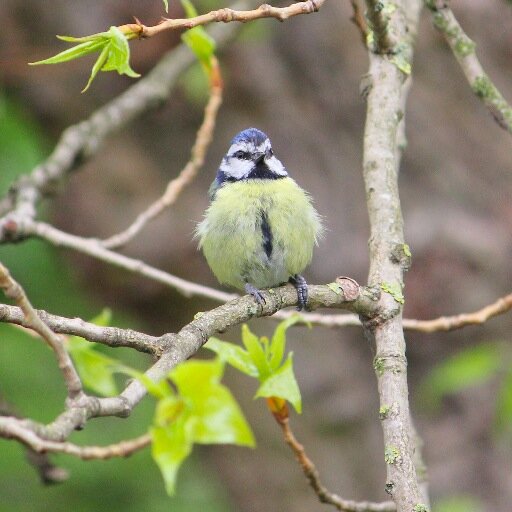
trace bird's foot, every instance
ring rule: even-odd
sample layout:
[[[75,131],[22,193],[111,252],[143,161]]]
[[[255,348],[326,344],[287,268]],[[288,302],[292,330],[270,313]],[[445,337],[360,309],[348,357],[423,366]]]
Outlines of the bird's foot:
[[[260,290],[251,284],[246,282],[245,287],[245,292],[253,296],[256,301],[259,305],[264,305],[266,302]]]
[[[307,283],[304,277],[298,274],[296,274],[289,278],[289,282],[295,287],[297,292],[298,300],[297,310],[300,311],[303,309],[307,309],[308,294],[308,290]]]

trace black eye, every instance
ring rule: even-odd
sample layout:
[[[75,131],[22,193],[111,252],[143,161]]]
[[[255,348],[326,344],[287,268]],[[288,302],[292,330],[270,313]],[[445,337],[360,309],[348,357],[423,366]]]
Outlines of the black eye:
[[[238,159],[249,159],[250,157],[249,153],[245,151],[239,150],[234,153],[233,156]]]
[[[273,156],[274,152],[273,154],[273,149],[271,148],[269,148],[268,153],[269,156]]]

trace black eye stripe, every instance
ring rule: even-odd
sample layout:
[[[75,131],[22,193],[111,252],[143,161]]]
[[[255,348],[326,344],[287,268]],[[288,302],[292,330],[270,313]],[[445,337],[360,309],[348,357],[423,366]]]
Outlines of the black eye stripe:
[[[232,156],[239,159],[250,160],[251,156],[249,152],[240,150],[238,151],[236,151]]]

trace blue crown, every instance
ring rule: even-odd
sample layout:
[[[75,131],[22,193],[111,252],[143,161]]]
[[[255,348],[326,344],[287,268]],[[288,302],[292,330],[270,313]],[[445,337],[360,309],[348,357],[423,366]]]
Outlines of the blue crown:
[[[231,145],[236,143],[243,142],[252,142],[256,147],[262,143],[268,138],[265,133],[255,128],[248,128],[238,133],[231,141]]]

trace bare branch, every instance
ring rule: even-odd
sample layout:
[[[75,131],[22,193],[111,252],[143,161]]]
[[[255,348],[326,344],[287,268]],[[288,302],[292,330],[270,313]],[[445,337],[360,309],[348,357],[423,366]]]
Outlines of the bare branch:
[[[123,329],[116,327],[106,327],[87,322],[79,318],[72,319],[48,313],[43,310],[35,310],[38,316],[54,333],[79,336],[89,341],[103,344],[114,348],[119,347],[129,347],[141,352],[160,355],[165,344],[164,337],[157,337],[149,335],[129,329]],[[21,309],[15,306],[0,304],[0,322],[4,322],[30,328]]]
[[[27,446],[26,453],[26,458],[29,464],[33,466],[39,475],[41,482],[46,485],[50,485],[60,483],[68,479],[69,475],[67,470],[52,463],[48,455],[44,453],[38,453]],[[19,416],[12,405],[7,402],[0,393],[0,416],[10,416],[15,418],[19,418]]]
[[[11,276],[7,268],[0,263],[0,286],[7,297],[15,301],[23,312],[26,326],[32,329],[38,333],[54,352],[57,358],[58,364],[62,372],[67,389],[69,399],[75,399],[81,396],[83,393],[81,381],[68,353],[60,336],[54,333],[38,316],[36,311],[31,304],[26,295],[23,289]]]
[[[416,32],[421,4],[419,0],[400,1],[389,3],[368,0],[369,15],[375,35],[375,52],[369,52],[370,66],[368,77],[371,82],[367,98],[367,112],[364,141],[363,170],[370,224],[370,268],[368,281],[373,286],[383,290],[379,303],[380,313],[378,317],[363,322],[366,334],[376,344],[376,355],[374,363],[378,384],[381,409],[389,412],[382,420],[387,471],[387,490],[396,504],[397,512],[409,512],[420,506],[424,500],[419,487],[414,461],[414,442],[410,417],[407,380],[407,363],[405,355],[405,343],[402,324],[403,284],[404,272],[409,266],[409,257],[404,240],[402,216],[398,188],[398,167],[400,152],[398,148],[399,123],[403,116],[405,75],[389,55],[405,52],[404,56],[410,63],[412,56],[412,43]],[[386,5],[392,9],[383,10]]]
[[[134,222],[125,230],[103,241],[101,245],[110,249],[117,248],[124,245],[135,237],[149,221],[155,218],[167,208],[175,203],[184,188],[192,182],[204,162],[205,156],[211,142],[215,125],[217,114],[222,101],[222,93],[223,89],[221,80],[217,80],[210,86],[210,97],[204,111],[204,119],[197,133],[195,142],[191,152],[191,157],[189,161],[177,177],[169,182],[163,195],[136,218]],[[220,78],[220,71],[217,59],[211,58],[216,68],[214,75]]]
[[[239,10],[230,8],[226,8],[215,10],[205,14],[190,18],[182,19],[166,19],[158,25],[149,27],[139,24],[130,24],[119,27],[124,33],[130,33],[143,38],[151,37],[168,30],[189,29],[198,26],[216,22],[220,22],[227,23],[236,21],[243,23],[265,18],[274,18],[282,22],[293,16],[317,12],[326,0],[306,0],[306,1],[294,3],[287,7],[274,7],[268,4],[263,4],[255,10]]]
[[[240,297],[198,316],[176,334],[168,333],[159,338],[161,344],[158,353],[162,356],[144,375],[157,382],[167,376],[169,371],[178,364],[194,355],[211,336],[225,331],[229,328],[256,317],[269,316],[283,308],[297,305],[297,296],[295,287],[288,285],[264,292],[266,303],[262,306],[256,303],[251,296]],[[99,398],[83,395],[51,423],[47,425],[25,420],[23,425],[42,439],[63,442],[77,428],[84,426],[89,419],[101,416],[115,416],[126,417],[147,393],[146,389],[139,381],[131,381],[118,397]],[[347,297],[342,288],[333,290],[332,286],[309,286],[309,303],[312,308],[323,307],[344,308],[361,314],[367,317],[375,314],[375,290],[359,287],[356,296],[353,292]],[[7,315],[13,311],[6,309]]]
[[[115,252],[105,248],[98,239],[87,239],[69,234],[61,231],[48,224],[41,222],[25,221],[22,227],[24,235],[33,235],[46,240],[54,245],[69,248],[88,255],[113,265],[156,281],[171,287],[188,297],[195,295],[209,298],[223,302],[230,300],[238,296],[224,292],[185,280],[151,266],[143,262]]]
[[[39,438],[34,432],[26,427],[23,422],[13,417],[0,417],[0,437],[16,439],[33,451],[39,454],[50,453],[63,453],[75,456],[84,460],[99,459],[103,460],[118,457],[126,457],[148,446],[151,442],[151,437],[148,433],[136,438],[105,446],[81,446],[67,442],[58,442]]]
[[[358,502],[344,499],[336,494],[329,491],[322,483],[315,465],[307,455],[303,446],[296,438],[289,424],[289,418],[274,413],[274,417],[282,430],[285,441],[294,453],[305,476],[321,502],[332,505],[338,510],[344,512],[392,512],[396,511],[396,505],[392,502],[384,502],[380,503],[366,502]]]
[[[359,29],[364,47],[366,47],[367,41],[368,29],[363,12],[360,9],[358,0],[350,0],[351,5],[353,10],[353,14],[350,19],[355,25]]]
[[[482,324],[493,317],[510,311],[512,307],[512,293],[500,298],[492,304],[488,305],[481,309],[471,313],[464,313],[453,316],[443,316],[436,319],[428,320],[403,319],[404,328],[429,333],[439,331],[448,331],[462,328],[469,325],[475,325]]]
[[[85,321],[79,318],[69,318],[51,314],[43,310],[36,310],[37,315],[56,333],[79,336],[89,341],[103,344],[112,347],[129,347],[141,352],[151,353],[158,356],[162,354],[168,343],[167,334],[157,337],[129,329],[124,329],[116,327],[102,327]],[[429,333],[440,331],[456,330],[467,326],[482,324],[496,316],[506,313],[512,309],[512,293],[498,299],[493,303],[471,313],[464,313],[452,316],[443,316],[432,320],[403,319],[403,327],[407,330]],[[361,327],[361,322],[357,314],[326,314],[310,312],[300,314],[306,321],[314,325],[320,325],[326,327]],[[0,304],[0,322],[9,323],[27,328],[26,320],[21,309],[15,306]],[[281,310],[272,315],[271,320],[280,320],[291,317],[296,312]]]
[[[432,12],[434,25],[444,36],[461,67],[475,95],[480,98],[500,127],[512,133],[512,108],[505,99],[485,72],[476,55],[475,49],[476,45],[466,34],[455,17],[446,0],[425,0],[426,5]]]
[[[43,197],[55,193],[60,182],[68,177],[70,172],[74,170],[97,153],[107,137],[131,122],[143,113],[160,107],[168,98],[180,74],[196,61],[195,57],[186,46],[182,44],[167,53],[151,71],[120,95],[96,111],[87,119],[66,129],[49,157],[33,169],[31,173],[23,176],[11,186],[9,195],[0,201],[0,215],[5,215],[0,220],[0,242],[9,239],[14,239],[19,233],[18,226],[25,220],[36,219],[36,208]],[[236,24],[214,26],[211,33],[221,46],[238,30]],[[253,5],[256,0],[241,0],[235,6],[242,9]]]

